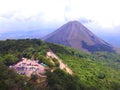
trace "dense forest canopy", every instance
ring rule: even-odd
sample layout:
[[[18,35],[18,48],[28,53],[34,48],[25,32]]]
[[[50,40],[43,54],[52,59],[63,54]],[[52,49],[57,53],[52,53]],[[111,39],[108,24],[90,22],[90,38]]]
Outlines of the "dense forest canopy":
[[[96,52],[88,54],[71,48],[60,45],[53,44],[51,43],[47,43],[37,39],[22,39],[18,40],[12,40],[0,41],[0,90],[119,90],[120,88],[120,61],[120,55],[115,53],[105,52]],[[57,69],[52,72],[48,70],[46,73],[47,77],[47,79],[44,85],[35,81],[37,77],[38,76],[31,76],[31,78],[29,78],[23,75],[20,75],[15,72],[9,68],[9,66],[15,64],[23,57],[27,58],[38,59],[45,63],[49,68],[53,68],[58,66],[58,64],[54,65],[52,65],[46,57],[46,51],[51,50],[60,57],[63,61],[68,66],[72,69],[74,74],[70,75],[63,70]]]

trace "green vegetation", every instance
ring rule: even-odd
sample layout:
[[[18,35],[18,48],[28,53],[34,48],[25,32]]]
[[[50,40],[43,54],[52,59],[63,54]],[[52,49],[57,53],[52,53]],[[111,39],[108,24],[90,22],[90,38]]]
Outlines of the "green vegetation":
[[[80,86],[77,79],[79,79],[77,77],[70,75],[63,71],[59,69],[57,69],[53,72],[47,72],[48,87],[46,88],[49,90],[81,90],[80,87]]]
[[[115,69],[119,71],[120,69],[120,55],[116,53],[102,52],[96,52],[91,55],[93,58],[93,59],[102,63],[105,65],[106,65]]]
[[[120,70],[120,66],[119,62],[120,58],[120,55],[116,54],[117,53],[103,52],[97,52],[89,54],[84,53],[70,48],[68,47],[60,46],[62,45],[49,44],[49,46],[63,61],[65,63],[73,70],[75,75],[78,76],[78,81],[80,85],[81,88],[82,86],[82,90],[119,90],[120,88]]]
[[[0,41],[0,90],[119,90],[120,88],[120,55],[116,54],[117,53],[103,52],[96,52],[89,54],[81,52],[71,48],[60,45],[53,44],[49,43],[46,43],[40,40],[36,39],[23,39],[19,40],[12,40]],[[61,58],[65,64],[72,69],[74,74],[70,75],[64,71],[59,69],[54,70],[56,71],[51,72],[48,70],[46,74],[47,76],[47,81],[43,83],[46,85],[43,85],[42,80],[41,78],[39,83],[35,81],[39,78],[37,75],[32,75],[31,78],[24,76],[18,74],[9,68],[7,67],[16,63],[23,57],[39,60],[39,63],[43,62],[45,64],[50,68],[58,67],[59,65],[58,61],[57,60],[53,58],[52,61],[54,61],[54,64],[50,62],[51,58],[46,58],[46,51],[51,50]]]

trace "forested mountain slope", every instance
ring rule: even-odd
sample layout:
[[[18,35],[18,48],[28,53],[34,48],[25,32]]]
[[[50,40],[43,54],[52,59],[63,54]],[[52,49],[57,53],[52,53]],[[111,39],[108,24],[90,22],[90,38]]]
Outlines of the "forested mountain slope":
[[[105,52],[96,52],[89,54],[67,47],[50,43],[47,43],[37,39],[22,39],[20,40],[12,40],[0,41],[0,90],[119,90],[120,88],[120,64],[120,55],[116,54],[117,53]],[[34,59],[38,59],[43,62],[47,65],[48,69],[46,72],[46,76],[47,76],[45,84],[39,82],[42,80],[40,78],[38,83],[36,80],[37,76],[31,76],[31,78],[25,77],[27,76],[17,74],[17,73],[10,69],[9,70],[9,66],[14,64],[18,62],[21,57],[22,59],[22,57]],[[46,53],[50,50],[52,50],[62,61],[64,63],[73,71],[73,75],[67,74],[65,70],[60,70],[59,68],[51,72],[50,68],[56,68],[59,66],[56,61],[56,65],[51,64],[49,59],[47,58],[46,57]]]

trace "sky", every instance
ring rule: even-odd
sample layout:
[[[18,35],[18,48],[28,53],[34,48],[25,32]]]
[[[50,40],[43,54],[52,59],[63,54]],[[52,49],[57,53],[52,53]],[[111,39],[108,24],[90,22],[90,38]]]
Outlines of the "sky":
[[[97,34],[101,34],[105,33],[106,34],[113,35],[113,33],[117,35],[120,35],[119,29],[120,25],[120,11],[119,13],[120,6],[119,4],[120,0],[0,0],[0,34],[13,31],[24,31],[39,30],[43,30],[56,29],[67,22],[73,20],[77,20],[79,21],[89,28],[94,32]]]

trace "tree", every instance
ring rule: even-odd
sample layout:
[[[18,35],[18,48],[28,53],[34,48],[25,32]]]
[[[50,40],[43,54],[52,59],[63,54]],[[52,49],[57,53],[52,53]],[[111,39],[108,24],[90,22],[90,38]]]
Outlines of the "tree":
[[[4,61],[2,62],[6,63],[4,64],[8,66],[13,64],[17,62],[18,58],[11,54],[8,54],[4,56]]]

